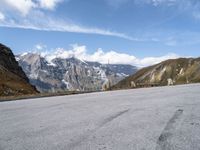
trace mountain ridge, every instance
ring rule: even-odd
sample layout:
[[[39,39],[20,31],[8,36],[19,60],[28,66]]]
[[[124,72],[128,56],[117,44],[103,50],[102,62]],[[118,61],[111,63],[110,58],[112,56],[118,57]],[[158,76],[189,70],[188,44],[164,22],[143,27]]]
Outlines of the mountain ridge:
[[[103,90],[106,85],[109,84],[114,85],[119,81],[131,74],[135,73],[137,69],[135,66],[119,64],[103,64],[96,62],[92,62],[81,60],[77,58],[73,57],[65,58],[54,58],[50,60],[36,53],[23,53],[25,54],[15,56],[21,66],[28,77],[31,83],[36,86],[39,91],[44,92],[53,92],[69,90],[88,91],[96,91]]]
[[[155,65],[143,68],[138,71],[133,75],[126,78],[118,83],[111,88],[113,89],[119,89],[136,88],[140,87],[159,86],[174,85],[178,84],[182,84],[195,83],[200,82],[200,58],[179,58],[177,59],[171,59],[167,60]]]

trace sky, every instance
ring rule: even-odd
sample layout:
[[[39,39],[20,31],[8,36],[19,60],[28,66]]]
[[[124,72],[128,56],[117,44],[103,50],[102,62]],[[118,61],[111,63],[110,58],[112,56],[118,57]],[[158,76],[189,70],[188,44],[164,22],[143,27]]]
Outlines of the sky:
[[[200,0],[16,0],[0,0],[0,42],[10,47],[16,55],[26,52],[39,52],[47,55],[51,55],[60,53],[64,53],[66,57],[76,56],[86,60],[97,61],[103,63],[107,62],[129,64],[140,66],[145,66],[157,63],[165,59],[181,57],[196,57],[200,56],[200,52],[199,48],[200,42]]]

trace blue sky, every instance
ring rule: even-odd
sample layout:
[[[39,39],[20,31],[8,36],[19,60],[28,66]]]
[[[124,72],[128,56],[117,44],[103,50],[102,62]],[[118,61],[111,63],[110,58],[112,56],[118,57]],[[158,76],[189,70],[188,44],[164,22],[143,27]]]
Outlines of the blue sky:
[[[85,50],[88,55],[94,55],[100,47],[105,56],[112,52],[116,52],[116,55],[126,54],[135,57],[140,61],[149,58],[165,58],[183,56],[192,56],[196,57],[200,56],[200,52],[199,48],[200,42],[200,0],[17,0],[0,0],[0,41],[12,48],[14,53],[17,54],[27,51],[32,51],[36,50],[52,52],[59,48],[67,51],[72,50],[76,51],[72,45],[85,46]],[[132,60],[131,58],[127,63]]]

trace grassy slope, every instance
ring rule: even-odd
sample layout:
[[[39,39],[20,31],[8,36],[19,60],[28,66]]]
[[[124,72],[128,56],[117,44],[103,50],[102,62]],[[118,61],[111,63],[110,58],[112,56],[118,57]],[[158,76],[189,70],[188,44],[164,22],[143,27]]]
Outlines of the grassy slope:
[[[200,58],[195,59],[189,58],[190,59],[184,58],[179,58],[181,59],[168,60],[160,63],[156,65],[144,68],[140,70],[135,74],[124,79],[117,84],[112,87],[112,89],[124,89],[131,88],[131,81],[133,81],[137,84],[138,83],[148,84],[151,83],[155,83],[161,86],[167,85],[167,79],[172,78],[175,82],[175,84],[184,84],[189,82],[190,83],[195,83],[200,82]],[[180,75],[181,69],[183,69],[183,73],[181,74]]]

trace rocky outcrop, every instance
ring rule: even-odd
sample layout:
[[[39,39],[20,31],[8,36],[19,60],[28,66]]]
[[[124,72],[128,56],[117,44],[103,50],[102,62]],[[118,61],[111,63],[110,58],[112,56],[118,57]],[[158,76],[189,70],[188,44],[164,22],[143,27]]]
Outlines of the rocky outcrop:
[[[50,61],[46,58],[38,54],[30,53],[26,53],[16,57],[20,65],[30,80],[31,83],[36,86],[39,91],[44,92],[53,92],[70,90],[71,91],[77,90],[78,91],[98,91],[103,89],[103,85],[109,82],[113,85],[115,84],[129,75],[135,73],[137,69],[136,67],[129,65],[114,65],[110,64],[105,65],[97,62],[89,62],[78,59],[74,57],[68,58],[62,59],[64,58],[55,58]]]
[[[11,50],[7,47],[1,44],[0,45],[0,96],[11,96],[29,94],[34,94],[38,93],[35,87],[30,84],[29,85],[29,80],[26,76],[21,67],[19,66],[17,61],[16,61],[14,56]]]
[[[168,60],[160,63],[153,66],[147,67],[140,70],[136,73],[133,75],[128,77],[121,81],[117,84],[112,87],[112,89],[136,88],[139,87],[160,86],[171,85],[183,84],[194,83],[200,82],[200,58],[178,58],[180,59]]]

